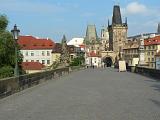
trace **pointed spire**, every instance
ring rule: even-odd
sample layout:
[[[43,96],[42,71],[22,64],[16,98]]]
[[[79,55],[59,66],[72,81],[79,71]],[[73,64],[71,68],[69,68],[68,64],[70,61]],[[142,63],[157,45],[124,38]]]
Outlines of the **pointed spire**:
[[[113,11],[112,22],[113,26],[115,24],[122,24],[122,20],[121,16],[120,7],[119,5],[114,5]]]
[[[63,34],[62,43],[66,43],[67,41],[65,34],[64,36]]]
[[[158,27],[157,32],[158,33],[160,34],[160,23],[158,23]]]
[[[108,28],[110,24],[109,18],[108,21]]]
[[[125,24],[127,25],[128,24],[127,17],[125,19]]]
[[[96,26],[94,25],[89,25],[87,26],[86,37],[88,41],[89,39],[89,42],[92,38],[97,39],[98,36],[97,35]]]

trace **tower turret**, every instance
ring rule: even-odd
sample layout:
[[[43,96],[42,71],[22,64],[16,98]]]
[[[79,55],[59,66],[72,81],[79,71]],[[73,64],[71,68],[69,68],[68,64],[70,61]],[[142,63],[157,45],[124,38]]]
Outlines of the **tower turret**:
[[[112,23],[112,25],[118,24],[122,24],[122,20],[121,16],[120,7],[117,5],[115,5],[113,9]]]

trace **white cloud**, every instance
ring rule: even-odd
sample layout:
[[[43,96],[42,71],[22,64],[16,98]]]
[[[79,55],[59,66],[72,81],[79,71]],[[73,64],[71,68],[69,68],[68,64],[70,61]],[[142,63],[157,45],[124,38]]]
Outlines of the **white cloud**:
[[[145,5],[141,4],[137,3],[139,2],[134,2],[129,4],[128,3],[127,9],[126,7],[127,12],[132,14],[143,13],[147,12],[147,7]]]
[[[149,10],[146,6],[137,2],[134,2],[130,3],[126,6],[127,7],[122,9],[123,13],[128,15],[133,14],[146,14]]]

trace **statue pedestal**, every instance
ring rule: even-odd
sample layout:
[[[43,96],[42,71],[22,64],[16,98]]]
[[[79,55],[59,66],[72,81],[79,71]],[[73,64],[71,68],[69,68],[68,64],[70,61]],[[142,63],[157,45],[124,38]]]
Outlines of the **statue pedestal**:
[[[119,72],[126,72],[126,62],[123,60],[119,60]]]

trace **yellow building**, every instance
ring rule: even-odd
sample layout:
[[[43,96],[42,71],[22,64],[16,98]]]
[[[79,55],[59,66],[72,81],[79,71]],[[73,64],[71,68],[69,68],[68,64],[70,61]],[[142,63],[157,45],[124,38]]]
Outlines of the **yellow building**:
[[[61,52],[61,48],[62,50],[61,45],[60,43],[56,43],[56,44],[52,51],[52,59],[53,63],[58,62],[60,62]]]
[[[156,61],[155,56],[160,50],[160,36],[155,36],[157,37],[149,38],[144,40],[145,48],[145,61],[148,65],[149,68],[151,68],[155,69],[156,67]]]

